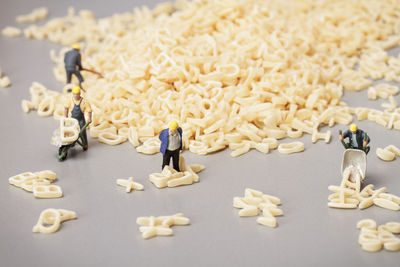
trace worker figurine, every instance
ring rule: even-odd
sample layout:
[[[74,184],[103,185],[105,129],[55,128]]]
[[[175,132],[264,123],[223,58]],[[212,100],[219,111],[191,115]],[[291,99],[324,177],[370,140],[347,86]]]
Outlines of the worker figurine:
[[[78,86],[74,86],[72,89],[72,94],[73,94],[72,98],[68,98],[64,106],[65,107],[64,114],[65,117],[68,117],[69,111],[70,109],[71,111],[71,117],[77,120],[78,120],[80,128],[82,129],[86,123],[85,120],[84,113],[87,112],[88,114],[88,122],[90,123],[92,120],[92,112],[90,104],[81,97],[81,88]],[[86,129],[82,132],[83,150],[87,150],[88,148]]]
[[[64,61],[65,65],[66,73],[67,84],[71,83],[71,78],[73,73],[77,77],[79,81],[79,85],[81,88],[81,84],[84,80],[81,74],[80,73],[83,69],[81,63],[81,59],[80,48],[79,44],[73,44],[73,49],[67,52],[64,57]]]
[[[182,150],[182,130],[176,121],[172,121],[169,126],[169,128],[165,129],[160,133],[159,138],[161,141],[160,151],[163,155],[162,169],[167,165],[169,165],[172,156],[173,162],[173,167],[176,171],[180,172],[179,165],[180,150]]]
[[[367,155],[370,149],[368,145],[370,141],[369,135],[360,129],[358,129],[357,125],[353,123],[353,124],[350,125],[349,130],[345,131],[343,135],[341,131],[339,131],[339,136],[340,140],[347,150],[349,148],[363,150]],[[345,143],[344,140],[345,138],[349,138],[349,143]]]

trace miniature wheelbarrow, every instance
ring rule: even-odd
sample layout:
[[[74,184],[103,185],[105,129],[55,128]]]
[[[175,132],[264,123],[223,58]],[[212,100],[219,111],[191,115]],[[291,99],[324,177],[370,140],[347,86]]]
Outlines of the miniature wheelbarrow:
[[[90,123],[91,122],[87,122],[80,130],[79,125],[77,120],[73,118],[60,118],[60,128],[56,129],[53,135],[51,143],[59,148],[58,151],[58,159],[61,161],[65,160],[67,157],[69,149],[73,147],[78,143],[82,148],[86,144],[84,140],[82,135],[83,131],[87,128]]]

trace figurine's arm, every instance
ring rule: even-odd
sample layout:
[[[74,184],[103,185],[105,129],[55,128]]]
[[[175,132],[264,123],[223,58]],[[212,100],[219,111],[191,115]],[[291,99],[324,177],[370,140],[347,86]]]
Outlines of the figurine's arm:
[[[88,122],[91,123],[92,121],[92,111],[90,103],[85,99],[84,100],[84,110],[88,112]]]
[[[339,131],[339,137],[340,141],[343,141],[344,138],[343,137],[342,131],[340,129]]]
[[[68,117],[70,104],[71,104],[69,100],[70,99],[67,99],[64,104],[64,115],[67,119]]]
[[[92,121],[92,111],[89,111],[88,114],[88,122],[91,123]]]
[[[368,133],[363,132],[363,147],[366,147],[370,141],[370,139],[368,135],[366,134]]]
[[[182,133],[182,128],[180,127],[178,127],[178,133],[180,137],[180,151],[184,150],[183,149]]]
[[[348,138],[350,138],[351,134],[349,133],[352,133],[348,130],[346,130],[343,134],[343,139]]]
[[[80,70],[84,69],[82,68],[81,59],[81,54],[79,53],[78,55],[77,64],[79,68],[79,70]]]
[[[345,148],[346,149],[347,149],[351,146],[343,140],[345,139],[343,138],[347,137],[343,135],[341,130],[339,130],[339,138],[342,144]]]
[[[159,136],[159,139],[162,141],[165,139],[166,131],[164,130],[162,131],[161,132]]]
[[[340,141],[342,141],[346,138],[349,137],[349,132],[347,129],[343,134],[341,130],[339,130],[339,137]]]

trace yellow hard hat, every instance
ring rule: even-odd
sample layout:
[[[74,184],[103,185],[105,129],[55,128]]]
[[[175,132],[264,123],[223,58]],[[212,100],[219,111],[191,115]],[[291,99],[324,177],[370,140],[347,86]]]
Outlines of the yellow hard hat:
[[[357,131],[357,127],[358,128],[356,124],[352,123],[354,124],[351,124],[349,128],[351,132],[353,132]]]
[[[178,127],[178,123],[176,121],[172,121],[169,126],[169,129],[172,130],[176,130]]]
[[[78,86],[73,86],[72,91],[73,94],[79,94],[81,92],[81,88]]]
[[[80,50],[80,45],[78,44],[73,44],[72,48],[73,47],[75,49]]]

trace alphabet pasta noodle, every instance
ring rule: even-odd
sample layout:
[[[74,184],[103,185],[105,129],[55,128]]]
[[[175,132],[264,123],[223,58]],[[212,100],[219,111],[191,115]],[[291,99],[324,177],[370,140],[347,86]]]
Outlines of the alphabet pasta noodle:
[[[197,1],[159,4],[155,9],[137,8],[132,12],[99,19],[90,11],[69,9],[66,17],[50,20],[42,26],[31,25],[23,30],[26,38],[45,39],[67,46],[57,52],[51,51],[51,57],[55,64],[53,72],[58,81],[65,83],[64,55],[73,43],[81,42],[84,67],[102,72],[105,78],[84,71],[85,98],[91,103],[93,111],[92,136],[107,144],[114,145],[128,140],[142,153],[155,154],[151,144],[139,146],[157,135],[170,120],[178,120],[183,130],[183,147],[195,153],[206,154],[221,150],[233,143],[232,156],[239,156],[254,148],[268,154],[271,148],[262,141],[266,138],[298,138],[307,132],[314,143],[321,139],[328,143],[331,135],[328,131],[320,132],[322,125],[349,124],[355,115],[360,119],[367,119],[390,129],[400,129],[400,110],[391,98],[390,106],[381,111],[348,107],[341,99],[344,90],[363,90],[373,85],[371,79],[384,79],[388,81],[400,81],[400,58],[387,55],[386,50],[400,44],[400,0],[373,0],[369,1],[347,0],[331,1],[327,0],[283,1],[237,0]],[[47,90],[31,91],[32,100],[21,103],[24,111],[38,109],[40,117],[62,113],[62,94]],[[386,98],[397,94],[398,88],[384,85],[371,88],[368,95],[371,99]]]

